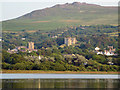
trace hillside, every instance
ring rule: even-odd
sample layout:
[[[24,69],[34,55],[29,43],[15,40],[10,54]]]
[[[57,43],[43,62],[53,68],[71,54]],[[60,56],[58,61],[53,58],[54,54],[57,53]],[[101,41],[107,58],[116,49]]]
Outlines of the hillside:
[[[45,30],[43,31],[55,30],[56,28],[60,28],[69,26],[74,25],[74,26],[83,25],[103,24],[108,24],[117,25],[117,20],[118,22],[117,16],[118,18],[117,10],[118,12],[117,7],[106,7],[98,5],[93,4],[89,4],[85,3],[73,2],[75,3],[68,4],[68,3],[61,5],[56,5],[50,8],[46,8],[41,10],[36,10],[22,16],[15,19],[4,21],[3,22],[3,31],[13,31],[30,30]]]

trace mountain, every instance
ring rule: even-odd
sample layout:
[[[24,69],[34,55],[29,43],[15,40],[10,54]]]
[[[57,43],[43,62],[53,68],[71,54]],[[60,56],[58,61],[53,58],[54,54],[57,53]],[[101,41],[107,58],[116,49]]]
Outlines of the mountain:
[[[118,8],[116,7],[111,7],[103,6],[92,4],[83,3],[77,2],[73,2],[75,3],[68,3],[60,5],[59,4],[52,7],[39,10],[36,10],[26,14],[22,16],[11,20],[3,21],[2,23],[3,27],[3,31],[13,31],[30,30],[45,30],[43,31],[55,30],[56,28],[60,28],[70,26],[86,25],[103,24],[108,24],[117,25],[118,17]]]

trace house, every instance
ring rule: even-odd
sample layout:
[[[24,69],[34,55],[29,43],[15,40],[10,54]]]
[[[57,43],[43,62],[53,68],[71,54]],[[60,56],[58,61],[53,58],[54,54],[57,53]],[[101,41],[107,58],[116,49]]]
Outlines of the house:
[[[27,38],[22,38],[20,39],[25,40]]]
[[[99,50],[101,49],[98,47],[95,48],[95,53],[97,53],[97,55],[101,55],[99,54],[103,55],[103,52]]]
[[[115,55],[115,53],[111,51],[105,50],[104,55],[111,56]]]
[[[18,53],[18,50],[16,49],[12,49],[11,51],[9,48],[7,52],[11,54],[16,53]]]
[[[98,55],[102,54],[101,55],[105,54],[101,51],[97,52],[97,56]]]
[[[57,36],[52,36],[52,38],[57,38]]]
[[[63,48],[67,45],[63,44],[59,46],[59,47]]]
[[[114,48],[112,47],[114,46],[108,46],[108,50],[105,49],[104,52],[99,50],[101,49],[98,47],[95,48],[95,53],[97,53],[97,55],[101,55],[99,54],[109,56],[118,55],[116,54],[115,53],[116,49]]]
[[[96,47],[95,50],[98,51],[101,49],[98,47]]]

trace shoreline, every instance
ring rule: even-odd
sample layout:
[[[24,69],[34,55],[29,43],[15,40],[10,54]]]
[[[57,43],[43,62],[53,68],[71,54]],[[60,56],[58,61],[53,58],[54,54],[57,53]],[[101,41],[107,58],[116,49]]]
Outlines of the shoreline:
[[[5,74],[10,73],[33,73],[46,74],[120,74],[120,72],[108,72],[102,71],[104,72],[100,71],[49,71],[35,70],[1,70],[1,72]]]

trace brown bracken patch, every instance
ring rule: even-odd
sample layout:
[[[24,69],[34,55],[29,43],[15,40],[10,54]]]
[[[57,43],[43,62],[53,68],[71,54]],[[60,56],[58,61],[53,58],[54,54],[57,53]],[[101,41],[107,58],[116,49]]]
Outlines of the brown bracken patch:
[[[25,32],[31,33],[36,32],[36,30],[30,30],[28,31]]]
[[[47,22],[51,22],[49,21],[35,21],[31,23],[40,23]]]
[[[60,20],[60,22],[81,22],[78,20]]]

